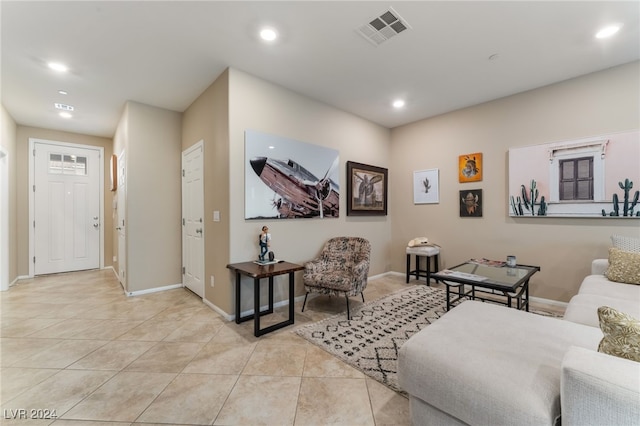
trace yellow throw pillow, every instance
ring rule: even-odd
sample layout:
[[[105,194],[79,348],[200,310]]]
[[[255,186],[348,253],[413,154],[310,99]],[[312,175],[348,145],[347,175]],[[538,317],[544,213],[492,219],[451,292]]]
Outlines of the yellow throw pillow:
[[[598,310],[599,323],[604,336],[598,347],[598,351],[607,354],[635,361],[640,362],[640,321],[634,318],[629,315],[606,306],[600,306]]]
[[[609,265],[605,274],[608,279],[612,281],[630,284],[635,284],[640,285],[640,253],[624,251],[616,248],[609,248]]]

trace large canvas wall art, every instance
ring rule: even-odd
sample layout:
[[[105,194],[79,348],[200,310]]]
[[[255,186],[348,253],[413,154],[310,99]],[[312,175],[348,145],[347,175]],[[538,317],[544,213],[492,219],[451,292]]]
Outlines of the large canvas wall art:
[[[640,131],[630,131],[585,138],[521,147],[509,150],[509,160],[508,207],[510,216],[539,217],[632,217],[640,218],[640,203],[638,189],[640,189]]]
[[[251,130],[245,130],[245,219],[284,219],[307,218],[332,218],[339,217],[339,154],[337,150]]]

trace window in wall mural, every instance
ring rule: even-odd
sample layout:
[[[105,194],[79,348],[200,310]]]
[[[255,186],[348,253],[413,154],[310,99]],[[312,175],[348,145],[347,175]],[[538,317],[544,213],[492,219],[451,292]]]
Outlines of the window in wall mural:
[[[339,154],[337,150],[255,131],[247,130],[245,134],[245,219],[263,219],[326,218],[339,216]]]
[[[509,216],[548,217],[640,217],[640,191],[636,191],[640,185],[640,131],[631,131],[576,140],[557,142],[511,149],[509,151]]]

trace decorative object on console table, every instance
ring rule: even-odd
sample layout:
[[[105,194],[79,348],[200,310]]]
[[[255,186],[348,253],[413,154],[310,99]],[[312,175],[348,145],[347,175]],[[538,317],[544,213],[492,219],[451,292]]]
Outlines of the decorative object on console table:
[[[413,180],[414,204],[435,204],[439,203],[439,169],[426,169],[428,170],[413,171]]]
[[[372,215],[387,215],[388,169],[349,161],[347,163],[347,215],[371,216]]]
[[[459,163],[458,167],[459,171],[459,182],[463,183],[466,182],[470,182],[481,181],[483,173],[482,164],[482,153],[472,153],[474,154],[459,155]]]

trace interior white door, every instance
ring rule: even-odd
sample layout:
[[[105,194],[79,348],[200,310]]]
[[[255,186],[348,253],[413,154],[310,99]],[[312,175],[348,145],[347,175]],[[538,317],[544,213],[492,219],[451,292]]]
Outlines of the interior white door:
[[[34,222],[35,248],[34,271],[35,275],[99,268],[101,212],[100,207],[100,151],[96,149],[81,148],[36,142],[34,146]]]
[[[203,143],[202,140],[182,153],[182,166],[183,171],[182,186],[183,229],[182,233],[183,249],[183,285],[201,297],[204,297],[204,226],[203,217],[204,207],[203,198],[204,194],[203,187]]]
[[[127,258],[126,253],[126,224],[125,220],[126,206],[126,176],[125,153],[124,151],[117,157],[117,199],[116,210],[117,216],[116,229],[118,237],[118,274],[119,280],[124,289],[127,290],[126,271],[126,262]]]

